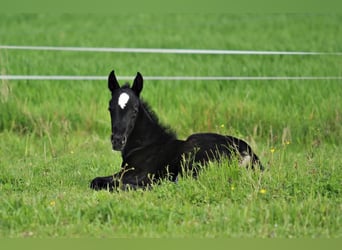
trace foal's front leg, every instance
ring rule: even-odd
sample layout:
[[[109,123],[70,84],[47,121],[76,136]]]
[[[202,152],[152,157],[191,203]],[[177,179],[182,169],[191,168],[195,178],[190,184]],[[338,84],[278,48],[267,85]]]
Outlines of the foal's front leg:
[[[91,182],[90,187],[95,190],[102,190],[102,189],[106,190],[113,191],[118,188],[124,190],[128,190],[145,189],[149,187],[152,182],[151,178],[149,176],[147,172],[141,171],[135,171],[134,169],[128,170],[124,168],[118,172],[111,176],[99,177],[94,178]]]
[[[95,190],[100,190],[105,189],[111,191],[113,191],[115,187],[118,187],[119,185],[119,180],[121,172],[121,171],[113,175],[102,177],[97,177],[92,180],[89,187]]]

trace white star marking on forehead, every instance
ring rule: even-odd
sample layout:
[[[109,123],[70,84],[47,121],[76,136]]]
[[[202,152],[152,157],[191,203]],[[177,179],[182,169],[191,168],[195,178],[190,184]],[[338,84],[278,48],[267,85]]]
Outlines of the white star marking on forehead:
[[[123,109],[125,108],[128,101],[130,97],[129,96],[127,93],[123,92],[124,93],[121,93],[118,99],[118,104],[122,110]]]

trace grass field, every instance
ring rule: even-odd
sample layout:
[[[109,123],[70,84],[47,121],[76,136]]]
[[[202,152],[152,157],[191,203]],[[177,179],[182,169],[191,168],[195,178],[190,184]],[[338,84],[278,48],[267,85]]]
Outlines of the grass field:
[[[338,238],[342,236],[342,205],[341,200],[342,161],[341,157],[342,121],[342,82],[337,80],[226,81],[146,81],[142,95],[158,115],[162,122],[171,126],[182,140],[194,132],[216,132],[238,136],[251,144],[267,169],[264,173],[247,171],[227,162],[212,164],[195,180],[185,177],[176,184],[166,182],[150,191],[108,193],[104,191],[98,192],[89,189],[89,182],[93,177],[108,175],[119,169],[121,161],[120,153],[112,153],[109,140],[110,122],[107,108],[109,97],[106,81],[14,81],[1,80],[0,88],[0,237],[147,237],[302,238]],[[37,15],[0,15],[0,45],[13,45],[169,48],[342,52],[342,15],[281,14],[197,15],[193,14],[105,15]],[[138,71],[147,76],[342,76],[342,56],[187,55],[0,50],[0,70],[2,75],[92,75],[105,76],[113,69],[121,76],[134,76]]]

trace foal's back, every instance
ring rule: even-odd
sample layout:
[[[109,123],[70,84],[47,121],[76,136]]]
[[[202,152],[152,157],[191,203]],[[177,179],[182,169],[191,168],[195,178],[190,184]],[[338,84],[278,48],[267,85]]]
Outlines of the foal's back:
[[[231,136],[226,136],[218,134],[212,133],[197,133],[199,134],[194,134],[188,137],[183,146],[183,153],[187,154],[190,162],[188,166],[192,169],[192,168],[196,167],[197,163],[204,165],[209,161],[220,161],[224,158],[235,159],[239,160],[240,165],[253,168],[259,167],[262,171],[263,167],[259,159],[256,154],[252,151],[251,147],[244,141],[235,137]]]

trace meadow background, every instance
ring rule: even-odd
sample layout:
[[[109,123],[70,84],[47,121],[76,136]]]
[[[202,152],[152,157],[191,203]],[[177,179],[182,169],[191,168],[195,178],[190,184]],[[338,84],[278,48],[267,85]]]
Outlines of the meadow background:
[[[227,162],[219,164],[212,163],[196,181],[187,177],[181,178],[177,185],[166,182],[150,191],[108,193],[89,190],[89,183],[92,178],[111,174],[119,169],[121,161],[120,154],[112,152],[109,140],[110,122],[107,107],[110,96],[106,81],[66,81],[0,80],[0,238],[7,238],[131,237],[288,238],[338,238],[342,236],[341,170],[342,102],[341,98],[342,90],[341,80],[222,81],[145,81],[142,97],[149,103],[164,124],[170,125],[182,140],[192,133],[209,131],[238,136],[250,143],[267,169],[264,173],[247,171]],[[171,48],[342,52],[342,15],[326,14],[190,14],[55,14],[1,14],[0,19],[0,45]],[[105,76],[114,68],[118,76],[134,76],[138,70],[145,76],[342,76],[342,57],[334,55],[308,56],[266,55],[189,55],[39,51],[0,50],[0,71],[2,75],[92,75]]]

